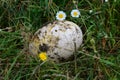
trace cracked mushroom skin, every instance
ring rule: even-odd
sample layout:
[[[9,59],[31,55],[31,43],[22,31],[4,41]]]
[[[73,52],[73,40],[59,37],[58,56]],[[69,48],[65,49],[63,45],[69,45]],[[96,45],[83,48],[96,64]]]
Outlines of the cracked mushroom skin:
[[[75,50],[79,50],[78,49],[82,43],[83,39],[83,35],[81,30],[79,26],[74,23],[70,21],[55,21],[51,23],[49,23],[41,28],[39,29],[38,30],[33,36],[31,40],[29,45],[29,49],[30,53],[35,54],[33,55],[37,55],[42,52],[46,52],[47,57],[48,59],[53,61],[56,62],[60,62],[66,60],[67,60],[74,54]]]

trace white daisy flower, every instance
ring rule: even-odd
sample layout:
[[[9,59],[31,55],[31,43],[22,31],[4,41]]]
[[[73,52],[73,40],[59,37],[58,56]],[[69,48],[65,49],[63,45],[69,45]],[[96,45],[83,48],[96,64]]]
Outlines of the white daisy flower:
[[[105,0],[105,2],[108,2],[108,0]]]
[[[94,10],[89,10],[90,15],[93,11]]]
[[[0,29],[1,32],[3,30],[1,29]]]
[[[71,16],[73,17],[77,17],[77,19],[80,15],[80,11],[77,9],[73,9],[71,12]]]
[[[56,19],[62,21],[66,19],[66,15],[65,12],[61,11],[59,11],[58,13],[57,11],[56,18]]]

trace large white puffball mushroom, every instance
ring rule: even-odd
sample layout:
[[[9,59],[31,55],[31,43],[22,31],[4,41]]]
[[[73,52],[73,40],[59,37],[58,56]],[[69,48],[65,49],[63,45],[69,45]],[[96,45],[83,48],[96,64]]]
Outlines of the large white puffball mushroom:
[[[70,21],[55,21],[53,22],[48,24],[39,29],[38,30],[34,35],[31,40],[29,45],[29,49],[32,54],[37,55],[42,52],[46,52],[47,59],[50,60],[57,62],[62,62],[60,61],[68,60],[72,55],[73,57],[74,52],[79,48],[82,43],[83,39],[83,35],[81,30],[79,26],[76,24]]]

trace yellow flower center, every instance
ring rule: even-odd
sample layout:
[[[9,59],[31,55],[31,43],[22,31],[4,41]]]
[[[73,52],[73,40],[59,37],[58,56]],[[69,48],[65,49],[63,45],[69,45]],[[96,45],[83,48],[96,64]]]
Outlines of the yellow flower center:
[[[74,12],[73,15],[76,16],[78,15],[78,12]]]
[[[64,17],[63,14],[59,14],[59,16],[58,14],[59,18],[63,18]]]
[[[47,60],[47,57],[46,52],[42,52],[40,53],[39,54],[39,58],[43,61]]]

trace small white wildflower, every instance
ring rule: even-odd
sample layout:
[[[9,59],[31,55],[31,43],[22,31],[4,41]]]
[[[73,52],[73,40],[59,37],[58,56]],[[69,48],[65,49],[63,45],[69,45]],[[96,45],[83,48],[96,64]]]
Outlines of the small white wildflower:
[[[108,2],[108,0],[105,0],[105,2]]]
[[[73,9],[71,12],[71,16],[73,17],[77,17],[77,19],[80,15],[80,11],[77,9]]]
[[[94,10],[89,10],[90,15],[93,11]]]
[[[58,13],[57,11],[56,18],[56,19],[61,21],[66,19],[66,15],[65,12],[61,11],[59,11]]]
[[[1,32],[3,30],[1,29],[0,29]]]

